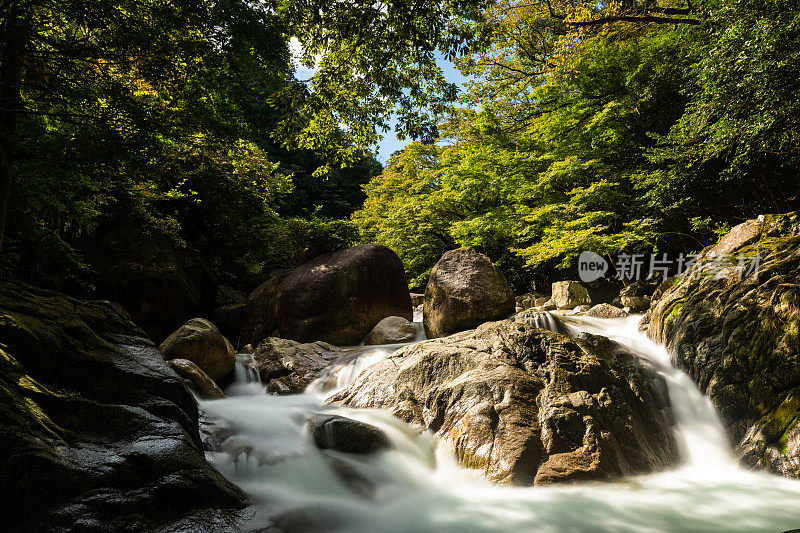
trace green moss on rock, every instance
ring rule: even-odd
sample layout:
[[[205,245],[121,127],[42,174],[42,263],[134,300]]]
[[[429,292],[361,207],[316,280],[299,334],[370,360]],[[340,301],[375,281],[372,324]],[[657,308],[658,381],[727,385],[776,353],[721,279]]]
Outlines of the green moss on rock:
[[[733,268],[720,278],[702,275],[680,277],[653,305],[648,330],[651,337],[667,346],[675,364],[685,370],[718,408],[739,455],[749,464],[789,475],[796,475],[796,469],[789,467],[800,459],[800,446],[786,446],[791,439],[800,439],[800,432],[796,431],[799,405],[793,391],[800,386],[800,357],[798,341],[798,323],[800,319],[800,243],[797,213],[764,216],[759,222],[751,220],[749,233],[739,232],[744,244],[729,251],[731,257],[761,255],[759,273],[739,280],[739,272]],[[709,261],[710,247],[697,262],[702,265]],[[735,238],[727,236],[721,240],[729,250]],[[758,227],[757,236],[753,239],[752,227]]]

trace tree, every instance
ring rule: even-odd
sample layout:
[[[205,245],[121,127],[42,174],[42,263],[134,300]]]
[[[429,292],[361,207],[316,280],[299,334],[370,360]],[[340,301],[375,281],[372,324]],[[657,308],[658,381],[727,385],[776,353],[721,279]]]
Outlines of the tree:
[[[296,148],[312,152],[321,162],[319,176],[361,159],[397,106],[405,133],[433,136],[436,117],[455,96],[455,88],[444,79],[434,60],[437,50],[453,55],[476,44],[475,29],[482,19],[483,0],[451,0],[447,3],[395,0],[380,5],[369,2],[301,2],[297,0],[242,1],[234,0],[171,2],[164,0],[105,0],[89,3],[78,0],[5,0],[0,18],[0,105],[0,242],[4,241],[5,210],[15,182],[25,181],[17,192],[27,213],[47,203],[63,222],[48,235],[61,237],[65,230],[80,233],[96,223],[101,205],[108,214],[108,205],[153,189],[141,199],[188,194],[177,182],[155,179],[169,157],[179,157],[198,134],[228,142],[253,142],[271,158]],[[319,56],[317,74],[307,82],[292,78],[288,44],[293,36],[302,42],[307,63]],[[170,215],[149,210],[146,214],[171,226]],[[23,232],[37,231],[42,225],[33,221]],[[45,195],[34,193],[33,181],[44,187]],[[60,197],[55,190],[63,185],[67,195]]]

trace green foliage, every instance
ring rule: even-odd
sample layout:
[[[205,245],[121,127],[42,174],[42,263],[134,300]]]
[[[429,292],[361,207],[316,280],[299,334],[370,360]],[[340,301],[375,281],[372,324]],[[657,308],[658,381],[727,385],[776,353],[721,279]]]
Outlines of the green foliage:
[[[364,208],[353,215],[353,220],[360,230],[364,241],[381,243],[394,250],[407,267],[410,286],[422,286],[433,265],[444,251],[454,247],[454,240],[449,236],[446,217],[449,207],[441,196],[442,189],[438,172],[440,148],[413,142],[408,148],[393,155],[380,177],[374,179],[364,187],[367,197]]]
[[[795,2],[779,0],[721,0],[711,3],[707,37],[696,44],[701,53],[693,69],[697,88],[686,111],[651,154],[651,160],[666,171],[647,176],[642,185],[651,191],[648,198],[653,209],[665,210],[683,219],[695,216],[705,216],[724,221],[751,216],[765,211],[783,212],[797,203],[800,184],[800,99],[800,6]]]
[[[453,110],[446,125],[447,144],[430,150],[431,163],[417,165],[422,148],[414,145],[395,157],[381,176],[368,184],[365,208],[354,217],[366,237],[399,248],[411,276],[420,283],[444,247],[478,245],[501,266],[514,272],[524,263],[529,272],[570,267],[583,249],[610,256],[621,252],[692,251],[716,240],[722,230],[764,211],[783,211],[797,203],[800,180],[798,124],[800,4],[778,0],[715,0],[706,2],[690,15],[700,17],[681,24],[619,22],[618,16],[642,16],[633,3],[611,3],[602,9],[589,4],[552,2],[556,13],[568,13],[564,19],[554,17],[548,3],[505,1],[491,11],[494,47],[460,60],[462,71],[475,77],[462,101],[471,107]],[[605,17],[614,22],[594,24]]]
[[[481,19],[480,0],[451,0],[446,11],[434,4],[393,0],[383,9],[369,2],[242,1],[190,2],[111,0],[89,3],[76,0],[9,1],[0,14],[0,131],[0,194],[13,185],[3,269],[57,277],[83,271],[82,253],[104,232],[121,224],[140,224],[170,235],[178,245],[194,248],[220,270],[233,260],[255,266],[288,261],[353,242],[352,225],[331,219],[348,217],[365,199],[361,186],[381,170],[368,150],[393,109],[399,105],[406,133],[433,135],[436,118],[456,93],[435,64],[436,51],[455,53],[475,42],[470,25]],[[306,62],[319,55],[317,73],[311,81],[295,80],[289,43],[293,36],[302,40]]]

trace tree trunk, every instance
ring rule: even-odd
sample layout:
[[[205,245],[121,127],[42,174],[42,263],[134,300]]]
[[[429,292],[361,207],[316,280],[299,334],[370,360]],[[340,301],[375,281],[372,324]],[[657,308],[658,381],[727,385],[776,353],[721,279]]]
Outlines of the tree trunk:
[[[14,156],[17,131],[18,115],[21,108],[21,84],[26,33],[24,28],[25,18],[18,13],[8,13],[2,31],[2,39],[0,51],[0,211],[0,264],[3,259],[3,247],[10,197],[14,182]]]

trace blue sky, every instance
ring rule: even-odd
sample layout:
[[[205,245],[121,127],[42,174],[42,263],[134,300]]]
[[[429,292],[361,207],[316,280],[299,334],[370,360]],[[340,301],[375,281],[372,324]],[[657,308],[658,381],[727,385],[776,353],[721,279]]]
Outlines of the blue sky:
[[[384,135],[384,139],[378,144],[378,158],[382,163],[386,162],[391,154],[409,144],[410,140],[406,139],[402,141],[398,140],[393,130],[391,130]],[[453,66],[451,62],[440,56],[437,60],[438,65],[441,67],[447,80],[454,83],[463,84],[469,79],[464,76]],[[394,127],[394,119],[391,126]]]

